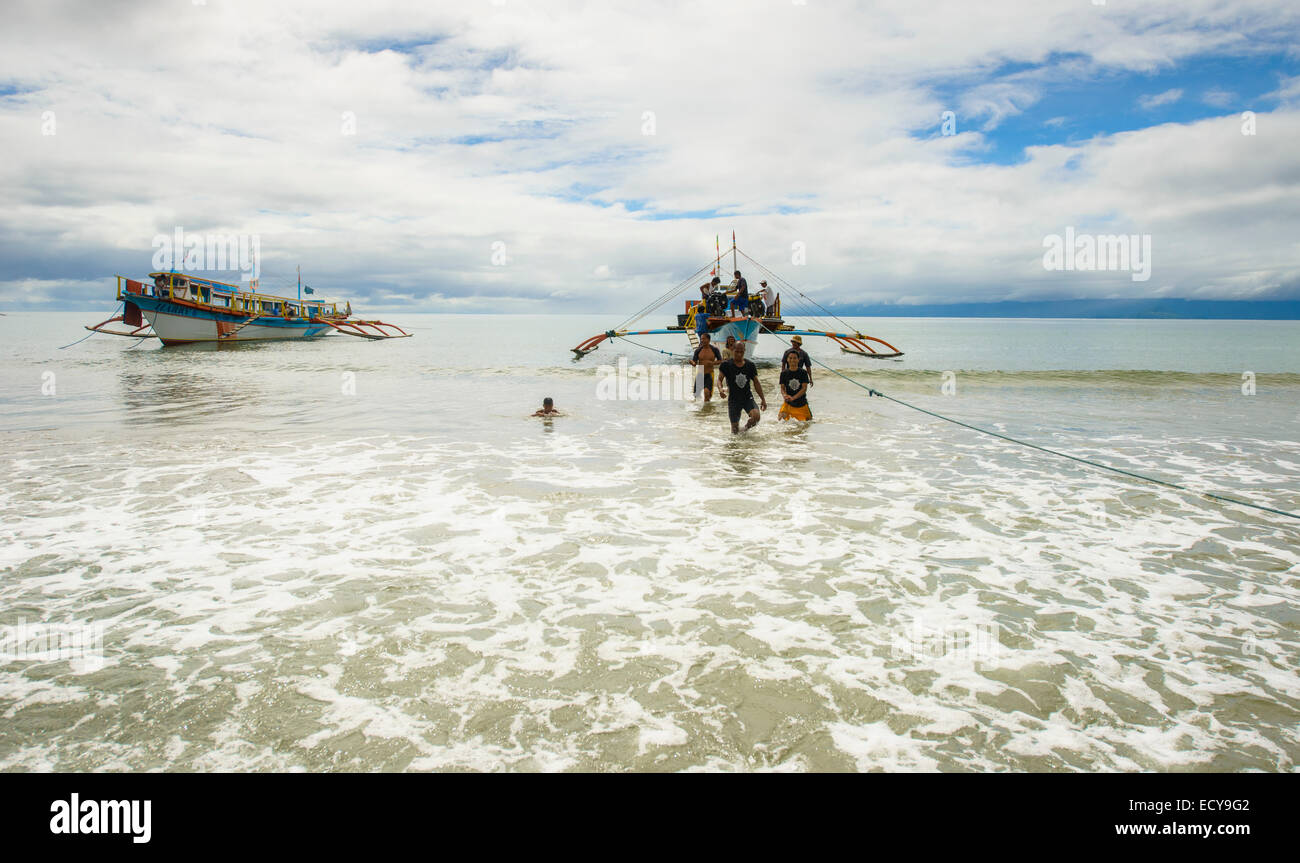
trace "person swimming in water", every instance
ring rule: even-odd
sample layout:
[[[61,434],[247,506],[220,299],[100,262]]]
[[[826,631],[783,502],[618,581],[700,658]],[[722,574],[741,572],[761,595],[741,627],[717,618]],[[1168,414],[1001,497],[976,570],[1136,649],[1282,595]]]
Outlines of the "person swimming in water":
[[[545,417],[562,415],[554,406],[553,398],[549,397],[545,397],[543,403],[543,407],[531,415],[535,417]]]

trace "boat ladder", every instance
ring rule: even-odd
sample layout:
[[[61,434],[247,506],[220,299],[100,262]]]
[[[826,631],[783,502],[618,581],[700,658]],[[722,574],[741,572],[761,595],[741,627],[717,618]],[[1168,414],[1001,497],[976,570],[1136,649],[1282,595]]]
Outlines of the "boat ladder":
[[[699,348],[700,340],[696,330],[697,315],[699,312],[699,308],[690,308],[685,324],[685,329],[693,352]]]
[[[219,333],[219,339],[224,340],[233,339],[240,330],[252,323],[258,318],[254,315],[249,317],[231,330]]]

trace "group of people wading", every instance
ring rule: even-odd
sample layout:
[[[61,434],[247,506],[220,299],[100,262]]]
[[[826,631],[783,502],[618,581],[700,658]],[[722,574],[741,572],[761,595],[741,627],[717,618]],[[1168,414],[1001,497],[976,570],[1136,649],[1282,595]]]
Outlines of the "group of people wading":
[[[691,364],[701,369],[702,381],[697,384],[697,390],[702,390],[705,403],[711,401],[715,383],[715,371],[721,378],[717,380],[719,396],[727,398],[729,417],[733,434],[741,432],[739,421],[742,414],[749,415],[743,430],[748,430],[760,421],[760,410],[767,410],[767,403],[755,364],[745,357],[746,343],[728,335],[723,351],[712,345],[710,333],[700,333],[700,345],[692,354]],[[802,348],[802,338],[796,334],[782,357],[779,387],[783,400],[778,416],[779,420],[794,419],[805,421],[812,420],[806,394],[812,383],[810,358]],[[755,392],[759,401],[756,406]]]

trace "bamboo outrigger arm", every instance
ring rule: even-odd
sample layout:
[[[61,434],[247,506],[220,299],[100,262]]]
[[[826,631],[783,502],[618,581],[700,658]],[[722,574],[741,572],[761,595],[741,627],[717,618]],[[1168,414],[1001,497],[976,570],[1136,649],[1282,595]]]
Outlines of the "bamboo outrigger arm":
[[[321,323],[326,324],[341,333],[373,340],[410,337],[411,335],[395,325],[375,320],[332,320],[328,318],[317,317],[312,319],[312,323]]]
[[[578,359],[597,349],[603,340],[629,336],[681,334],[684,330],[678,329],[653,329],[651,330],[632,331],[624,330],[610,330],[588,338],[572,349]]]
[[[903,352],[882,339],[865,335],[858,332],[850,334],[816,330],[778,329],[770,329],[763,327],[760,331],[778,335],[785,338],[796,335],[826,337],[838,344],[845,353],[876,359],[889,359],[903,356]],[[683,329],[655,329],[639,331],[611,330],[590,337],[571,349],[579,359],[597,349],[602,342],[608,339],[637,335],[681,334]],[[877,343],[889,350],[883,351],[874,349],[870,343]]]
[[[151,330],[151,324],[142,321],[138,326],[133,322],[127,322],[125,313],[110,318],[95,325],[87,325],[83,327],[90,331],[104,334],[142,339],[147,338],[157,338],[156,334],[147,331]],[[131,328],[126,331],[106,328],[106,325],[121,322]]]
[[[843,352],[870,358],[881,359],[900,357],[904,354],[895,347],[882,339],[864,335],[860,333],[848,334],[824,331],[801,330],[780,331],[781,336],[806,335],[827,337],[840,346]],[[878,343],[888,349],[889,353],[874,350],[870,344],[872,342]]]

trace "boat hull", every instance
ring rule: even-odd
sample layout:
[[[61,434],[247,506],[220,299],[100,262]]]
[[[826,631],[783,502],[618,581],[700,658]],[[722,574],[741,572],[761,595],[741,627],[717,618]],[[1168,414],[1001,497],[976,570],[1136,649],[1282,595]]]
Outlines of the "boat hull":
[[[145,297],[132,297],[131,301],[140,306],[143,315],[163,344],[168,346],[201,343],[225,343],[298,339],[319,337],[332,329],[327,325],[300,319],[289,319],[273,316],[261,316],[252,323],[247,323],[247,316],[226,313]]]
[[[711,342],[721,347],[725,342],[728,336],[733,336],[739,341],[745,342],[747,359],[755,359],[760,356],[758,339],[761,328],[759,320],[751,319],[738,319],[726,323],[711,331]]]

